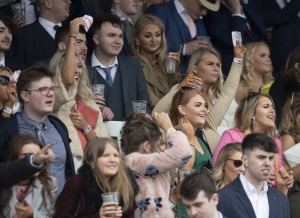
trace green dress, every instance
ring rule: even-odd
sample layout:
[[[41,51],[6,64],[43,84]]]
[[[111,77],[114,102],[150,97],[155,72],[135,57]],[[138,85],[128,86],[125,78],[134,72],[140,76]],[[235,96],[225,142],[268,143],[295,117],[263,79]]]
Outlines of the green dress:
[[[197,138],[197,139],[201,146],[204,151],[204,154],[200,153],[196,148],[195,151],[195,161],[193,167],[193,169],[199,169],[205,164],[209,161],[212,162],[212,158],[209,152],[209,151],[202,140],[198,137]],[[177,208],[178,208],[181,215],[180,217],[183,218],[187,218],[188,216],[185,208],[181,200],[178,203]]]

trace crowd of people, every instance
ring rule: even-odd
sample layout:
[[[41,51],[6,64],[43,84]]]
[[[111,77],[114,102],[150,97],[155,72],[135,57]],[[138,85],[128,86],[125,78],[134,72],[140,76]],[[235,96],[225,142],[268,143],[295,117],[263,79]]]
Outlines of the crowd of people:
[[[0,3],[0,218],[96,217],[161,218],[185,217],[226,218],[300,218],[300,191],[300,91],[300,39],[299,34],[300,0],[267,0],[263,5],[254,0],[92,0],[18,0]],[[112,137],[106,121],[123,122],[119,143]],[[134,110],[133,101],[145,101],[143,112]],[[117,199],[104,197],[117,193]],[[241,37],[237,39],[232,36],[238,33]],[[93,87],[103,86],[102,91]],[[16,11],[17,5],[22,10]]]

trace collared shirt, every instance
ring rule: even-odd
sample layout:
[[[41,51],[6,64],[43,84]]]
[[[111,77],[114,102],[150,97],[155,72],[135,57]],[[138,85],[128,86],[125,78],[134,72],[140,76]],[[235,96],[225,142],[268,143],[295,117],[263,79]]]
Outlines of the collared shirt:
[[[25,19],[26,25],[33,23],[36,19],[34,8],[34,7],[29,0],[21,0],[22,4],[25,5]]]
[[[264,183],[262,191],[258,194],[256,188],[247,180],[243,174],[242,172],[240,175],[240,180],[245,191],[253,207],[255,214],[257,218],[269,218],[269,205],[267,192],[268,190],[268,186],[266,181],[264,181]]]
[[[42,129],[42,137],[46,145],[52,142],[56,142],[51,148],[56,158],[50,163],[50,174],[57,178],[58,185],[58,189],[57,196],[59,195],[63,188],[66,181],[65,175],[66,155],[66,150],[62,139],[60,134],[51,122],[50,122],[48,116],[43,122],[44,126]],[[29,118],[24,111],[17,114],[17,119],[19,126],[19,130],[21,134],[29,134],[35,136],[37,139],[37,132],[35,127],[38,123]]]
[[[40,23],[49,34],[54,38],[55,38],[56,30],[54,30],[54,26],[56,25],[61,26],[63,25],[60,23],[56,24],[49,21],[43,18],[39,17],[39,19],[38,19]]]
[[[2,60],[0,62],[0,66],[5,67],[5,56],[3,56]]]
[[[128,19],[127,19],[122,15],[113,9],[111,9],[112,13],[116,15],[120,18],[121,21],[128,20],[132,25],[133,23],[130,17],[128,15]]]
[[[113,82],[117,71],[118,61],[116,56],[113,62],[110,66],[107,67],[100,63],[100,62],[95,55],[94,51],[91,58],[91,66],[96,69],[101,76],[106,80],[106,74],[103,69],[100,68],[106,68],[113,67],[111,71],[111,75]]]
[[[223,218],[223,217],[222,213],[218,211],[219,215],[219,218]]]
[[[282,10],[286,5],[286,3],[288,3],[292,0],[276,0],[277,3]],[[300,19],[300,12],[299,10],[298,16]]]

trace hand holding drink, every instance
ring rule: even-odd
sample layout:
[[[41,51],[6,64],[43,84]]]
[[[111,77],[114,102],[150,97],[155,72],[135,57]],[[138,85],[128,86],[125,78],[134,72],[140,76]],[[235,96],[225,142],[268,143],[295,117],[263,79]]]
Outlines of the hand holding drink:
[[[101,208],[99,212],[100,218],[104,218],[108,217],[117,218],[122,216],[122,211],[120,206],[119,208],[119,193],[117,192],[109,192],[101,195],[103,200],[103,203]]]

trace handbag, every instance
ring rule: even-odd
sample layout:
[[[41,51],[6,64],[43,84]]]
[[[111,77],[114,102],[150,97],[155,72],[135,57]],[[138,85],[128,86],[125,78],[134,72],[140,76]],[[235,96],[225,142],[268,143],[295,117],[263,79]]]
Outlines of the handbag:
[[[83,116],[86,122],[90,125],[92,129],[95,129],[96,127],[99,115],[99,111],[94,109],[91,107],[82,102],[78,102],[74,105],[75,107],[77,103],[77,111],[79,111]],[[83,132],[75,127],[76,130],[78,135],[81,142],[82,148],[84,150],[86,146],[87,142],[86,138]]]
[[[211,161],[207,161],[207,163],[201,166],[201,169],[206,172],[209,176],[213,173],[213,168],[210,162]]]

